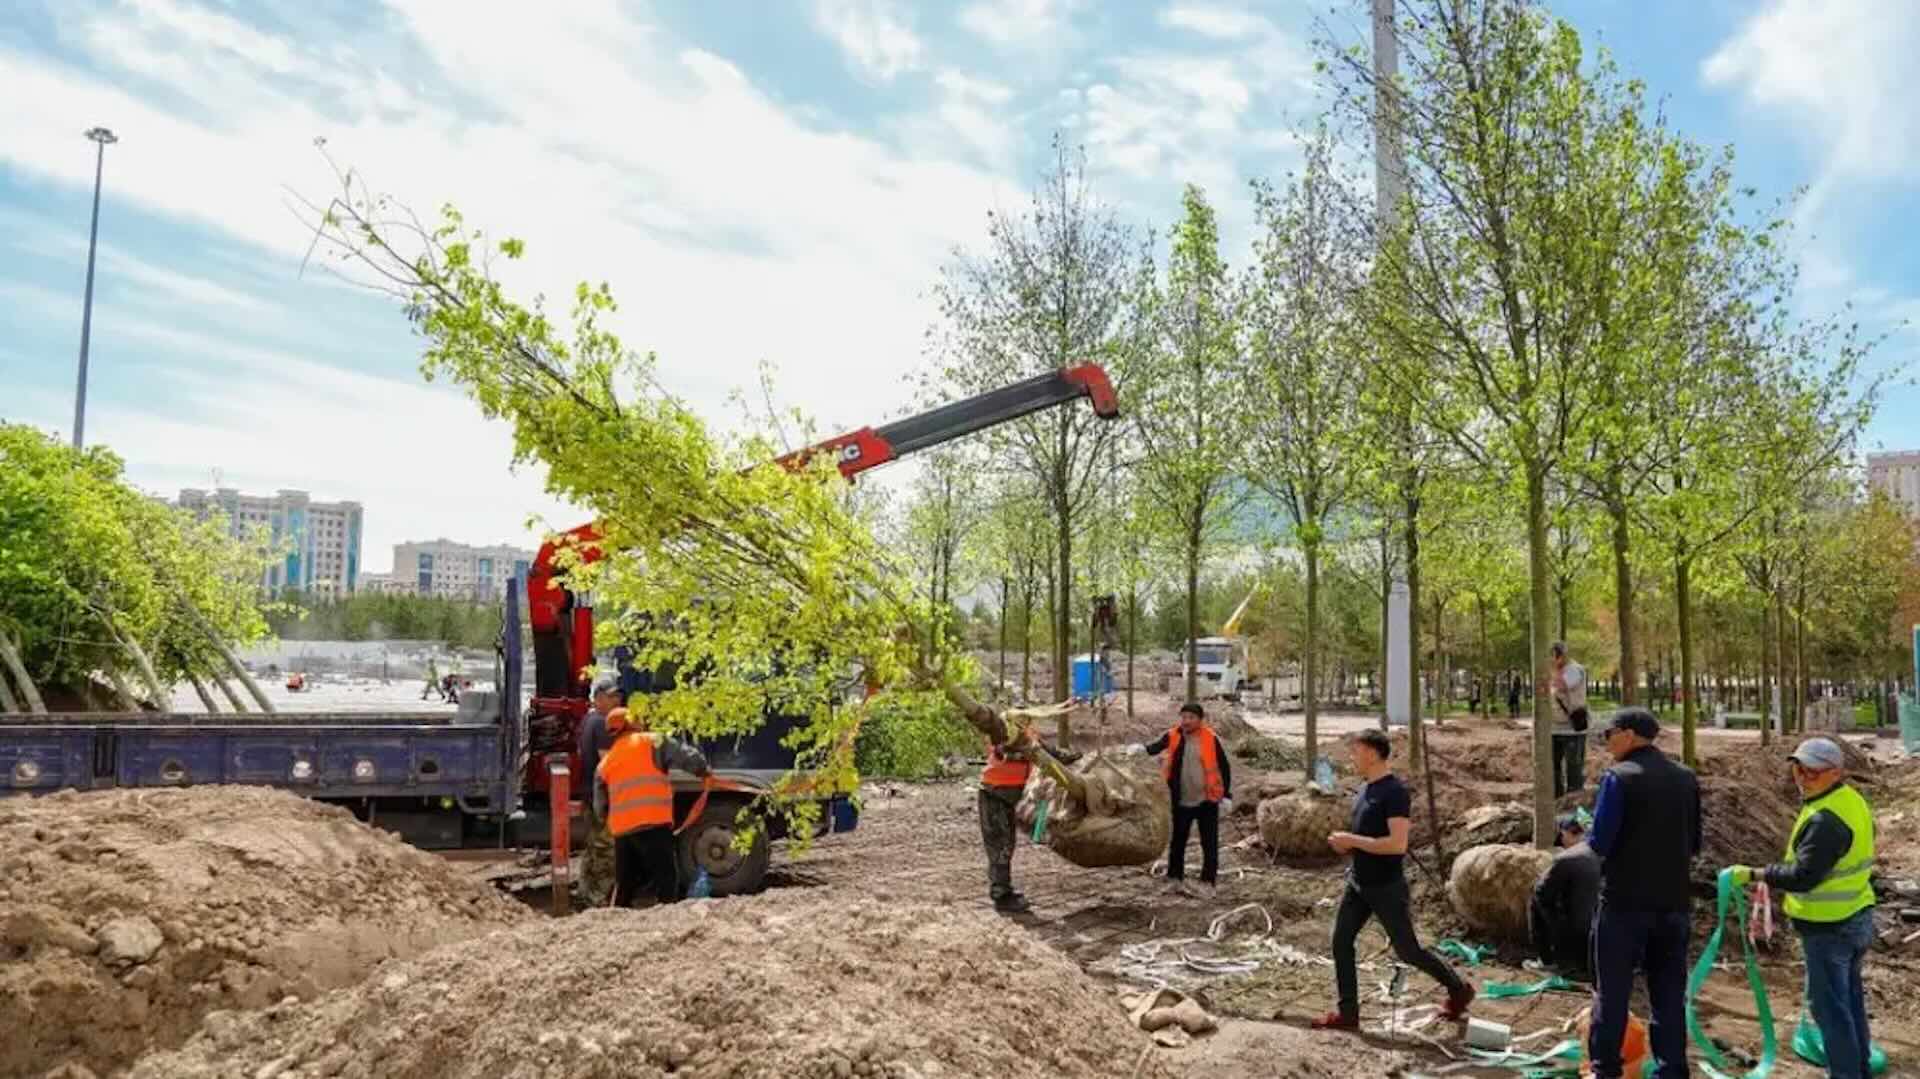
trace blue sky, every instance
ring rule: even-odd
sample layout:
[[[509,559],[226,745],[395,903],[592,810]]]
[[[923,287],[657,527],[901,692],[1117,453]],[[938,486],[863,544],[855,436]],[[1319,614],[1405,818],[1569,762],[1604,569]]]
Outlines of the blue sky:
[[[1057,130],[1086,146],[1098,192],[1135,221],[1165,224],[1186,181],[1202,183],[1221,207],[1232,259],[1245,261],[1249,178],[1282,176],[1296,161],[1291,133],[1317,112],[1309,43],[1317,18],[1360,40],[1342,0],[1251,4],[990,0],[935,5],[873,0],[659,4],[590,0],[552,6],[448,0],[9,0],[0,43],[0,417],[70,430],[94,147],[79,133],[104,123],[123,140],[107,151],[86,433],[125,455],[135,481],[162,494],[219,481],[253,491],[292,487],[367,504],[367,565],[385,569],[393,542],[442,535],[473,542],[527,542],[530,511],[569,525],[574,515],[543,498],[537,474],[508,475],[509,437],[451,391],[419,381],[416,345],[390,305],[299,263],[306,242],[287,193],[326,197],[331,175],[312,141],[416,208],[457,202],[473,221],[529,242],[514,285],[561,295],[582,277],[614,284],[627,342],[659,353],[666,384],[719,417],[762,360],[779,365],[782,393],[832,429],[870,423],[901,408],[934,311],[926,292],[953,246],[980,243],[987,210],[1019,208]],[[1904,69],[1920,51],[1920,4],[1837,0],[1567,0],[1551,5],[1645,80],[1681,128],[1702,141],[1735,144],[1743,180],[1771,196],[1805,186],[1799,233],[1808,311],[1853,303],[1868,328],[1919,320],[1920,111],[1905,104]],[[1869,436],[1875,446],[1920,448],[1920,394],[1906,388],[1891,396]],[[1879,362],[1910,361],[1920,335],[1895,329]]]

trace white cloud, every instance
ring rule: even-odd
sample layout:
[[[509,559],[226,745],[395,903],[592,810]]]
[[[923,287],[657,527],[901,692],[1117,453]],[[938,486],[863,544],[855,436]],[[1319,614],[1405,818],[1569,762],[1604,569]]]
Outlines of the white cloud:
[[[100,278],[118,277],[144,287],[154,298],[163,302],[224,308],[254,315],[276,310],[274,305],[257,296],[199,275],[154,264],[105,241],[96,247],[96,275]],[[47,220],[8,210],[0,210],[0,226],[10,238],[4,242],[16,250],[84,266],[87,244],[84,233],[63,228]]]
[[[1013,91],[1003,84],[974,76],[947,68],[934,77],[936,82],[950,97],[975,100],[990,105],[1006,104],[1013,96]]]
[[[923,43],[890,0],[814,0],[813,11],[814,22],[837,43],[861,73],[884,82],[919,66],[924,52]]]
[[[1830,180],[1887,180],[1920,175],[1920,110],[1914,109],[1910,73],[1913,56],[1920,51],[1920,5],[1872,0],[1771,0],[1703,63],[1702,76],[1707,85],[1733,89],[1755,107],[1785,113],[1792,130],[1824,156],[1823,169]]]
[[[965,29],[998,46],[1013,47],[1059,46],[1069,29],[1071,17],[1086,5],[1085,0],[981,0],[964,8],[957,19]]]
[[[1235,8],[1202,4],[1181,3],[1162,11],[1158,17],[1162,25],[1220,40],[1243,40],[1265,36],[1274,32],[1272,24],[1260,16]]]

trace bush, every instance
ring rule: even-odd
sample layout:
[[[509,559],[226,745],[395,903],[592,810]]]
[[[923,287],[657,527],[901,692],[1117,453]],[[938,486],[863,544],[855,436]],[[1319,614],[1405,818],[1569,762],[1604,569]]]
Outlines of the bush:
[[[977,754],[983,750],[979,735],[954,713],[953,707],[939,691],[892,691],[875,700],[857,735],[855,743],[855,765],[862,777],[881,776],[908,779],[925,779],[940,775],[943,758],[953,754]]]

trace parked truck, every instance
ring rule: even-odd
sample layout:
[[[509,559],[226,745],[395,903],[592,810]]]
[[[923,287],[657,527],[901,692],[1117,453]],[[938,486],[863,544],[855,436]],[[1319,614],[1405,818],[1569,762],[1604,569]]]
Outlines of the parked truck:
[[[567,590],[555,555],[571,544],[587,562],[601,557],[598,529],[588,523],[544,543],[525,581],[535,684],[524,698],[519,580],[508,587],[495,657],[495,690],[463,693],[452,716],[417,713],[108,713],[0,714],[0,794],[35,795],[62,789],[151,788],[230,783],[275,786],[341,806],[423,848],[546,847],[554,834],[554,783],[566,782],[567,833],[578,843],[582,801],[592,796],[577,753],[580,726],[590,705],[586,671],[596,663],[592,609],[587,597]],[[756,891],[764,885],[772,841],[787,837],[782,813],[759,818],[751,844],[735,844],[742,811],[756,804],[796,768],[795,750],[781,744],[802,717],[771,715],[751,735],[697,741],[715,773],[710,782],[675,773],[675,819],[686,822],[678,844],[687,879],[705,868],[716,896]],[[882,426],[862,428],[781,459],[795,466],[820,453],[832,454],[846,479],[914,452],[1044,409],[1088,398],[1100,417],[1118,416],[1117,402],[1104,370],[1088,363],[1055,371]],[[851,790],[809,789],[810,776],[800,773],[781,795],[816,800],[821,832],[851,830],[859,819]]]

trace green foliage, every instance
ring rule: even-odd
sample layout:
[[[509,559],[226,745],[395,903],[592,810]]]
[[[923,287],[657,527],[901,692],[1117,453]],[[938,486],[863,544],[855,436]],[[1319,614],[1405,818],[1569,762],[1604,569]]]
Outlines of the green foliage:
[[[906,779],[925,779],[940,775],[943,760],[949,756],[978,754],[982,743],[981,735],[955,716],[951,703],[936,691],[906,691],[887,695],[873,707],[861,725],[855,743],[855,764],[862,777],[882,776]]]
[[[128,645],[138,646],[149,656],[164,687],[188,671],[211,670],[217,652],[201,626],[202,619],[226,642],[247,642],[263,636],[267,629],[258,604],[257,585],[268,557],[264,546],[230,540],[223,521],[201,522],[135,490],[122,479],[122,461],[104,446],[77,451],[26,425],[0,424],[0,627],[17,641],[30,677],[38,684],[80,689],[97,672],[145,684]]]
[[[290,591],[267,619],[275,635],[288,640],[336,640],[357,641],[386,639],[435,641],[464,648],[488,648],[499,634],[501,609],[499,603],[481,603],[444,597],[395,594],[360,594],[338,599],[325,598],[313,599]]]

